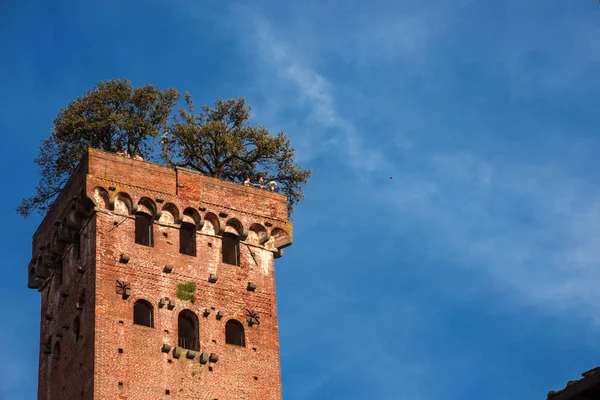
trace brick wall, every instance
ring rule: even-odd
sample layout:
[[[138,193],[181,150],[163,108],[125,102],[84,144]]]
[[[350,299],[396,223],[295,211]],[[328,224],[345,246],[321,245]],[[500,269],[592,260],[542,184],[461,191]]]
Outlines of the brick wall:
[[[46,218],[34,238],[34,257],[30,269],[51,271],[50,278],[40,278],[31,285],[42,292],[42,319],[49,310],[54,312],[53,318],[42,323],[41,342],[52,336],[52,342],[61,342],[61,355],[58,361],[42,351],[40,355],[39,399],[281,399],[281,385],[274,271],[274,260],[291,241],[291,224],[287,221],[286,196],[275,193],[209,178],[187,170],[166,168],[152,163],[133,160],[91,149],[81,173],[86,178],[80,189],[74,189],[53,206],[53,218]],[[183,310],[190,310],[198,316],[200,349],[191,360],[184,350],[178,359],[173,350],[178,344],[178,315]],[[56,234],[62,227],[55,220],[74,219],[76,210],[81,220],[82,256],[76,261],[74,244],[56,246]],[[135,211],[144,211],[154,216],[154,247],[135,244]],[[221,262],[221,235],[227,231],[240,237],[240,267]],[[179,254],[180,224],[183,220],[197,225],[196,256]],[[140,298],[153,305],[154,327],[147,327],[133,324],[133,305]],[[232,318],[244,324],[245,347],[225,343],[225,323]],[[55,257],[57,247],[63,260],[63,284],[58,288],[55,268],[40,264],[43,259]],[[197,284],[193,302],[177,299],[177,285],[189,282]],[[72,322],[80,314],[82,338],[75,342]],[[246,317],[248,309],[260,314],[260,324],[249,325]],[[85,287],[87,299],[83,310],[76,310],[77,296]],[[117,294],[117,281],[128,284],[129,290],[126,296]],[[200,362],[202,353],[218,355],[217,362]],[[171,299],[171,305],[159,306],[160,299]],[[66,332],[61,339],[52,334],[61,329]],[[168,353],[160,350],[165,343],[173,348]],[[63,321],[70,321],[71,328],[62,328]],[[247,290],[249,282],[256,286],[254,291]],[[164,271],[166,265],[174,267],[170,273]],[[219,279],[209,283],[211,273]],[[85,264],[85,273],[75,268]],[[128,255],[128,263],[121,259],[122,254]],[[67,287],[68,297],[60,296]],[[73,201],[71,192],[80,194]]]

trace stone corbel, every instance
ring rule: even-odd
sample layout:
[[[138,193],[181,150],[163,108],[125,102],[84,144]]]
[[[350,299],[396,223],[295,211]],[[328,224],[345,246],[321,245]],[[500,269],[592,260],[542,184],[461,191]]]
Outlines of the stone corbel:
[[[180,347],[175,347],[172,354],[173,356],[173,358],[179,359],[181,356],[182,352],[182,348]]]
[[[45,255],[42,259],[42,264],[47,267],[49,268],[53,268],[55,267],[55,263],[51,256]]]
[[[225,233],[226,226],[226,222],[224,219],[220,218],[219,219],[219,225],[215,232],[216,235],[221,236]]]
[[[161,351],[165,353],[169,353],[172,347],[171,345],[167,344],[163,344],[161,348]]]
[[[37,278],[44,280],[47,279],[50,275],[49,271],[47,269],[43,268],[36,268],[34,277]]]
[[[79,218],[77,212],[76,214],[75,210],[71,210],[68,214],[67,217],[66,226],[71,229],[75,231],[78,231],[81,227],[83,223],[83,220]]]
[[[274,242],[274,247],[280,250],[291,245],[292,243],[292,239],[289,237],[284,237],[280,239],[279,239]]]
[[[86,218],[88,218],[91,213],[97,205],[94,199],[88,194],[77,201],[75,211],[78,214]]]
[[[62,242],[68,243],[72,243],[72,236],[71,231],[73,230],[69,229],[66,225],[59,228],[58,229],[58,240]]]
[[[58,256],[62,255],[64,251],[65,243],[57,239],[50,244],[50,252]]]
[[[268,232],[267,234],[265,231],[265,234],[261,237],[259,239],[259,244],[262,245],[263,245],[270,240],[271,237]]]
[[[210,356],[209,353],[204,352],[200,354],[199,360],[201,364],[206,364],[209,360]]]

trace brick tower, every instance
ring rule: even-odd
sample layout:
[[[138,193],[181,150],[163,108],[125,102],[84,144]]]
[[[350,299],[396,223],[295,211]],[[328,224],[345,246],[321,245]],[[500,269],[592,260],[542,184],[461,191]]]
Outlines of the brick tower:
[[[33,236],[33,255],[28,272],[28,286],[41,292],[41,317],[38,400],[149,399],[282,399],[274,272],[274,259],[282,255],[284,247],[291,244],[292,228],[288,220],[285,195],[210,178],[185,169],[171,168],[90,149]]]

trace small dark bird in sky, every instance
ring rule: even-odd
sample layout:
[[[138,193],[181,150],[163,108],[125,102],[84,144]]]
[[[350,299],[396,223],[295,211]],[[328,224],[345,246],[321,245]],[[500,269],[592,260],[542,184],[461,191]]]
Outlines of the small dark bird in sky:
[[[391,175],[390,175],[389,179],[392,180],[393,179]]]

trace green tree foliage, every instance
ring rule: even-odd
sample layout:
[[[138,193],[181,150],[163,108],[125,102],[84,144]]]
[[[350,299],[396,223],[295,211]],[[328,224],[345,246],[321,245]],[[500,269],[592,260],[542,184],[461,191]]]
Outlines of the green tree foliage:
[[[23,200],[15,211],[26,218],[36,209],[42,214],[48,210],[89,147],[109,151],[119,151],[126,150],[131,154],[138,154],[146,158],[150,156],[155,146],[154,138],[161,134],[167,127],[171,111],[179,97],[179,93],[173,89],[162,90],[152,85],[134,88],[128,79],[103,81],[97,84],[94,89],[73,101],[58,113],[50,136],[42,141],[39,155],[34,161],[40,166],[41,178],[34,196]]]
[[[296,204],[304,199],[303,187],[308,181],[311,175],[311,170],[302,170],[295,162],[295,153],[283,131],[274,136],[263,126],[254,127],[249,124],[251,106],[247,105],[244,99],[217,100],[214,108],[204,105],[197,114],[191,96],[186,92],[186,101],[187,109],[182,109],[173,125],[170,133],[169,146],[164,146],[163,157],[169,158],[168,154],[173,153],[175,160],[173,164],[183,166],[217,178],[243,183],[246,178],[256,180],[262,176],[266,182],[274,179],[280,186],[280,191],[288,196],[288,209],[291,216]]]
[[[35,209],[41,214],[46,213],[89,147],[114,152],[127,150],[130,155],[138,154],[145,158],[151,158],[158,153],[158,136],[162,147],[162,159],[172,165],[183,166],[217,178],[242,183],[246,179],[257,180],[260,176],[267,182],[271,180],[276,181],[281,192],[288,196],[288,209],[291,217],[295,205],[304,199],[303,188],[311,176],[311,170],[302,170],[295,162],[295,153],[283,131],[273,135],[263,126],[254,127],[249,124],[251,107],[242,99],[218,100],[213,108],[204,105],[196,114],[191,96],[186,94],[186,108],[179,110],[173,123],[169,126],[173,109],[179,98],[179,93],[173,89],[162,90],[152,85],[134,88],[128,79],[101,81],[93,89],[70,103],[58,113],[50,136],[42,141],[38,158],[34,160],[41,169],[41,177],[34,196],[24,199],[17,208],[17,213],[27,218]]]

